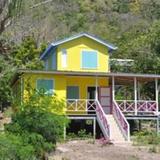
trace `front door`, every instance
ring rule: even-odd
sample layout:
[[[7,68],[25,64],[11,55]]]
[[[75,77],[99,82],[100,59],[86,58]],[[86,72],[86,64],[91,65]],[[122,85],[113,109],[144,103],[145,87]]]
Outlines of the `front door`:
[[[107,114],[111,114],[112,112],[112,99],[111,94],[112,96],[111,91],[111,87],[99,87],[99,101],[101,105],[104,110],[105,113]]]
[[[94,103],[95,103],[96,95],[96,87],[88,87],[87,90],[87,97],[89,100],[87,105],[88,109],[88,113],[93,114],[91,113],[95,113],[95,109],[96,107]]]

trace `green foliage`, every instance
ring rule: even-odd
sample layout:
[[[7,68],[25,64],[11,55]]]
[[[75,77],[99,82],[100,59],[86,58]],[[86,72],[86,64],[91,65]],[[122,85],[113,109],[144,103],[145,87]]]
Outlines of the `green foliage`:
[[[44,45],[43,45],[40,47],[37,46],[35,38],[30,36],[28,36],[23,39],[21,44],[19,45],[17,45],[12,48],[11,55],[13,60],[13,64],[18,68],[27,69],[40,69],[44,66],[43,65],[42,61],[40,61],[39,56],[44,50]]]
[[[39,60],[39,56],[45,48],[45,44],[42,44],[41,47],[38,47],[37,45],[34,37],[28,36],[29,37],[25,37],[22,41],[22,43],[17,45],[13,43],[13,44],[8,43],[6,41],[2,40],[0,40],[0,44],[2,43],[6,43],[1,49],[1,45],[0,48],[0,58],[0,101],[2,104],[8,102],[10,102],[12,98],[11,91],[11,79],[12,79],[16,69],[18,68],[29,69],[40,69],[44,66],[43,65],[42,61]]]
[[[17,103],[15,104],[19,106],[16,108],[16,112],[12,114],[12,119],[11,123],[5,125],[5,134],[10,134],[21,139],[22,140],[22,144],[27,144],[25,145],[30,146],[35,150],[33,150],[33,154],[36,158],[40,159],[43,158],[46,152],[49,152],[55,149],[56,142],[60,140],[62,137],[63,133],[64,125],[67,125],[68,120],[67,119],[63,114],[64,103],[59,100],[55,97],[51,96],[48,96],[38,92],[38,93],[33,91],[28,100],[24,101],[22,105]],[[55,111],[50,108],[58,107],[60,108],[58,114],[53,112]],[[26,151],[26,155],[28,153],[27,149]],[[25,147],[23,151],[25,152]],[[12,140],[9,142],[12,143]],[[6,152],[9,151],[8,149]]]
[[[8,125],[7,130],[10,131],[19,133],[19,130],[24,131],[26,131],[40,134],[41,135],[45,138],[47,142],[51,142],[55,144],[58,139],[62,137],[63,133],[63,129],[65,121],[64,122],[64,117],[62,116],[47,112],[39,110],[36,108],[27,108],[20,112],[17,112],[12,118],[12,123]],[[17,127],[17,131],[15,130]]]
[[[133,135],[135,135],[135,140],[134,138],[135,144],[140,145],[149,145],[147,144],[152,145],[160,145],[160,134],[157,134],[157,133],[153,131],[149,131],[145,130],[146,131],[137,132]]]
[[[10,99],[11,101],[11,88],[9,84],[10,84],[10,80],[12,76],[14,71],[14,68],[11,63],[10,65],[5,59],[3,56],[0,56],[0,87],[1,85],[0,90],[0,103],[2,103],[2,104],[9,101]]]
[[[92,134],[91,133],[87,133],[85,129],[82,129],[78,131],[78,134],[76,134],[72,132],[68,133],[67,138],[68,139],[88,139],[92,138]]]
[[[36,158],[34,154],[35,150],[34,150],[33,146],[27,143],[24,143],[24,142],[21,136],[16,136],[12,134],[5,134],[1,133],[0,136],[0,151],[1,159],[10,160],[8,159],[19,160],[27,160],[29,159],[36,160]]]

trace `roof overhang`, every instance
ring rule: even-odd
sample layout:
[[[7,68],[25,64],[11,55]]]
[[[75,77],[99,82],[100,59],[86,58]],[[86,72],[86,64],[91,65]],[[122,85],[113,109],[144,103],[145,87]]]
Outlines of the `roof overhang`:
[[[50,74],[57,75],[74,76],[81,76],[98,77],[112,77],[129,80],[133,80],[135,77],[139,80],[151,81],[152,80],[156,79],[160,79],[160,75],[156,74],[149,74],[133,73],[119,73],[105,72],[107,73],[103,72],[84,72],[68,71],[53,71],[37,70],[25,70],[21,69],[16,72],[19,74],[24,74],[22,73],[31,74]]]
[[[110,49],[108,50],[115,50],[119,47],[117,47],[110,43],[106,41],[105,41],[98,37],[94,35],[88,33],[82,32],[84,33],[80,33],[72,36],[68,38],[63,39],[58,41],[56,41],[50,44],[49,46],[40,57],[40,59],[43,59],[47,54],[51,47],[52,48],[53,48],[64,43],[74,40],[81,37],[86,37],[91,39],[107,47],[108,48]]]

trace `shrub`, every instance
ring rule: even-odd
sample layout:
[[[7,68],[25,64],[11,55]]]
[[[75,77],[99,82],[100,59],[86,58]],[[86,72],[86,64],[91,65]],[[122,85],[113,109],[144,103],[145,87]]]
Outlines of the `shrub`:
[[[31,150],[27,150],[29,146],[34,149],[33,150],[33,154],[36,158],[41,159],[43,158],[46,152],[50,152],[51,150],[55,149],[56,142],[62,137],[63,133],[64,125],[68,124],[67,123],[67,120],[65,116],[64,114],[63,116],[63,102],[57,99],[56,97],[44,95],[40,93],[40,94],[36,92],[35,94],[30,95],[29,99],[23,102],[25,103],[21,104],[18,104],[18,106],[15,111],[17,111],[12,114],[12,120],[10,124],[6,124],[5,127],[5,133],[8,134],[14,134],[15,137],[19,137],[20,142],[27,145],[26,151],[27,153]],[[54,114],[54,107],[59,109]],[[25,153],[25,149],[24,147],[24,151]]]
[[[33,109],[35,108],[31,108],[29,109],[25,109],[22,111],[15,114],[14,115],[12,118],[12,122],[8,125],[6,125],[6,129],[11,132],[16,133],[20,133],[24,131],[30,132],[33,133],[37,133],[41,135],[45,138],[47,142],[51,142],[55,144],[57,140],[61,138],[63,134],[63,129],[65,121],[65,120],[64,116],[62,116],[51,113],[38,110]]]
[[[146,131],[143,131],[135,133],[135,139],[134,140],[136,144],[141,145],[153,144],[154,145],[160,145],[160,134],[157,134],[157,133],[153,131],[149,131],[145,130]]]
[[[35,153],[34,155],[35,150],[33,146],[29,144],[24,142],[21,136],[16,136],[12,134],[2,134],[1,132],[0,137],[0,151],[1,159],[10,160],[10,159],[21,160],[30,160],[28,159],[36,160],[36,158]]]

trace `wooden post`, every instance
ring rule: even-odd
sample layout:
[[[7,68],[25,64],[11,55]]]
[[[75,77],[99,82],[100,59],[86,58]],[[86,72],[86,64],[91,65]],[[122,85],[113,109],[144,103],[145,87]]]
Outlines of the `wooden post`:
[[[158,88],[158,79],[156,77],[155,82],[155,93],[156,107],[156,113],[158,114],[159,109],[158,98],[158,91],[159,93]]]
[[[115,78],[116,77],[112,76],[112,100],[115,100]]]
[[[138,78],[134,77],[134,95],[135,109],[135,115],[137,115],[137,79]]]
[[[98,100],[98,79],[96,75],[95,89],[96,87],[95,99]]]
[[[157,119],[157,134],[159,135],[160,130],[159,126],[160,128],[160,116],[158,116]]]
[[[140,90],[140,82],[138,80],[138,86],[137,84],[138,89],[137,87],[138,94],[138,98],[136,99],[140,100],[141,99]]]
[[[93,123],[93,138],[95,141],[96,137],[96,118],[94,118]]]
[[[20,97],[21,95],[20,102],[22,106],[23,100],[23,80],[21,75],[20,79],[20,83],[21,93]]]
[[[64,133],[63,131],[64,135],[63,136],[65,137],[63,137],[65,142],[66,138],[66,125],[64,123]]]

